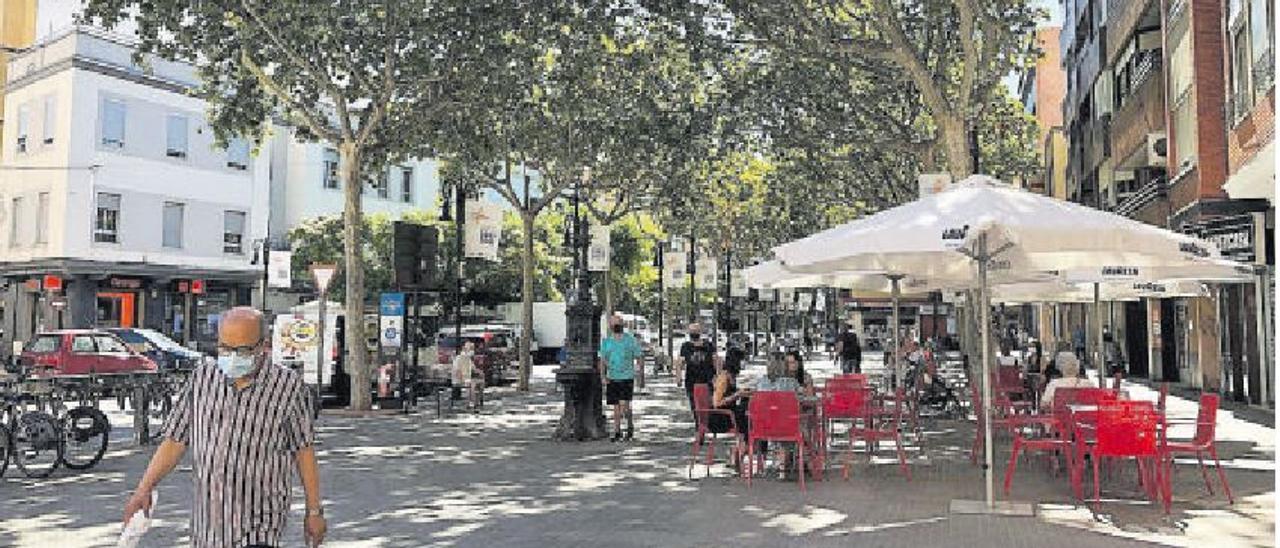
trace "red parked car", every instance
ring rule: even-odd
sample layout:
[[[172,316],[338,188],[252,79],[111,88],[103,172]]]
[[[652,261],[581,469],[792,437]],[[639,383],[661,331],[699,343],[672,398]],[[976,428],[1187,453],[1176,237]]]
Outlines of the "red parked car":
[[[152,372],[157,370],[156,362],[130,349],[119,338],[108,332],[96,330],[62,330],[37,334],[26,346],[21,356],[21,364],[30,368],[34,376],[101,374],[143,372]]]

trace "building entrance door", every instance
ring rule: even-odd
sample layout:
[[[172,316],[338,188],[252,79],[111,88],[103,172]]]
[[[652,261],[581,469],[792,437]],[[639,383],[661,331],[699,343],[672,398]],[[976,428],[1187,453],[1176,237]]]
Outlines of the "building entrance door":
[[[136,323],[136,306],[137,294],[130,292],[98,292],[97,297],[97,303],[96,326],[104,328],[109,327],[134,327]]]

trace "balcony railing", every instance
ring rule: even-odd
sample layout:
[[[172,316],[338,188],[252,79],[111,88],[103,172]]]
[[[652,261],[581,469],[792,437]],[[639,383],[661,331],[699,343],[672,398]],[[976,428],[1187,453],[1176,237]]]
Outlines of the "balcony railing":
[[[1228,106],[1230,125],[1233,128],[1251,112],[1252,104],[1250,95],[1246,93],[1236,93],[1229,96]]]
[[[1164,195],[1166,191],[1166,181],[1162,178],[1153,180],[1137,190],[1119,203],[1114,209],[1114,213],[1130,218],[1145,206],[1155,201]]]
[[[1274,49],[1269,48],[1264,54],[1254,61],[1252,73],[1253,87],[1255,97],[1262,97],[1274,86]]]

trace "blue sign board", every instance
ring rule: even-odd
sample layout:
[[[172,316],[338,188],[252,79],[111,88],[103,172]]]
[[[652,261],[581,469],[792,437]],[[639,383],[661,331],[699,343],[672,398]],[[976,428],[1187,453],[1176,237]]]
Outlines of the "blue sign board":
[[[381,316],[403,316],[405,309],[405,293],[391,292],[381,293],[380,298],[379,312]]]

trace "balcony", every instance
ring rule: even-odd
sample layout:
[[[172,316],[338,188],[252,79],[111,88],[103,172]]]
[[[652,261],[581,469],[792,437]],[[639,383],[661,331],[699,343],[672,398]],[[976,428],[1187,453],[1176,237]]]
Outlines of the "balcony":
[[[1166,191],[1166,181],[1162,178],[1153,180],[1137,190],[1118,203],[1114,209],[1114,213],[1131,218],[1142,208],[1164,196]]]
[[[1274,48],[1269,48],[1260,58],[1255,60],[1253,65],[1252,76],[1254,97],[1263,97],[1266,93],[1270,91],[1274,84]]]
[[[1099,120],[1092,122],[1086,129],[1083,136],[1082,151],[1084,155],[1084,169],[1091,172],[1110,156],[1109,129],[1111,119],[1109,115],[1103,117]]]
[[[1228,96],[1228,119],[1232,128],[1239,124],[1251,112],[1253,103],[1252,98],[1249,94],[1241,93],[1237,93]]]

